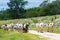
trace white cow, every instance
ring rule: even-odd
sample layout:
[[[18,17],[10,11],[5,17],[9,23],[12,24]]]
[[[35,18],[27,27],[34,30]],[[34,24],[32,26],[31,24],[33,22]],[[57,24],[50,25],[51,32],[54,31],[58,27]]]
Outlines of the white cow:
[[[23,27],[23,24],[21,24],[17,23],[14,27],[15,28],[19,31],[22,31]]]
[[[5,30],[12,31],[14,31],[13,26],[14,28],[14,24],[4,24],[6,25],[2,25],[1,28]]]
[[[8,30],[7,25],[7,24],[4,25],[3,26],[2,24],[1,29],[6,30]]]

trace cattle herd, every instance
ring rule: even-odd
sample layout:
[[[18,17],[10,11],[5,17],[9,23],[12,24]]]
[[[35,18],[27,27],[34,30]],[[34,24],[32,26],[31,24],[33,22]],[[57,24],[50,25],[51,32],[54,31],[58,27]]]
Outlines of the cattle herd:
[[[18,24],[20,23],[15,24],[11,23],[12,24],[5,24],[1,26],[1,29],[9,31],[13,32],[11,31],[15,31],[22,32],[20,31],[24,32],[27,32],[28,30],[29,23],[23,24]]]
[[[47,32],[53,32],[53,29],[54,23],[44,24],[46,23],[38,23],[37,22],[36,27],[38,31],[39,32],[43,32],[44,31],[44,27],[48,28],[47,29]]]
[[[1,26],[1,29],[9,31],[13,32],[12,31],[24,32],[24,33],[28,32],[28,27],[32,24],[28,23],[23,24],[15,23],[17,24],[10,23],[12,24],[5,24]],[[47,32],[51,32],[49,31],[53,32],[53,29],[54,23],[44,24],[46,23],[36,23],[35,25],[38,32],[43,32],[44,31],[44,27],[47,27]],[[33,26],[32,25],[32,27],[33,27]]]

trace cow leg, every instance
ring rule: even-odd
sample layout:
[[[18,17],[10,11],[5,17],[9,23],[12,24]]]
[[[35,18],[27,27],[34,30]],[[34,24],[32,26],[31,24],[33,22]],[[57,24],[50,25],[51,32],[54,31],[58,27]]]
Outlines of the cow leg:
[[[47,29],[47,32],[49,32],[49,26]]]
[[[43,33],[43,27],[40,27],[40,32]]]
[[[53,27],[51,27],[51,32],[53,32]]]
[[[23,26],[23,33],[27,32],[26,31],[26,30]]]
[[[37,26],[37,31],[40,32],[40,28],[38,27]]]

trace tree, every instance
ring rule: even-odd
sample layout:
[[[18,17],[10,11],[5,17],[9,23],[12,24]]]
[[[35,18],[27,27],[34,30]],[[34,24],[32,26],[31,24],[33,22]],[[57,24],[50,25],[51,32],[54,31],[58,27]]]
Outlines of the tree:
[[[22,0],[10,0],[9,4],[8,2],[7,4],[9,8],[9,13],[11,18],[13,19],[22,17],[22,16],[25,11],[24,6],[29,2]]]
[[[51,0],[44,0],[40,5],[41,8],[45,8],[49,2]]]
[[[57,1],[53,1],[52,3],[49,3],[45,9],[46,14],[49,15],[53,15],[60,14],[60,1],[59,0],[55,0]]]
[[[44,9],[43,11],[44,12],[40,14],[44,16],[45,14],[45,16],[48,15],[53,15],[60,14],[60,0],[56,0],[51,2],[48,1],[50,0],[47,0],[43,1],[40,5],[40,7]]]
[[[25,18],[30,17],[36,17],[40,16],[40,8],[38,7],[33,8],[27,9],[26,14],[25,12],[24,17],[27,17]]]

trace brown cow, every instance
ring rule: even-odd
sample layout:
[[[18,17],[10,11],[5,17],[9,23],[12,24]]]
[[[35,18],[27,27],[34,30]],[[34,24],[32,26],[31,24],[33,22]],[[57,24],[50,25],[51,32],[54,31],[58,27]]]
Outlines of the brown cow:
[[[38,23],[37,22],[36,27],[38,31],[39,32],[43,33],[43,29],[44,23]]]
[[[49,23],[47,26],[47,32],[53,32],[53,29],[54,23]]]

